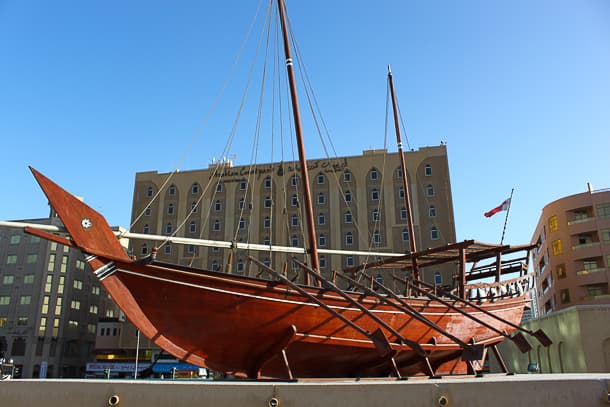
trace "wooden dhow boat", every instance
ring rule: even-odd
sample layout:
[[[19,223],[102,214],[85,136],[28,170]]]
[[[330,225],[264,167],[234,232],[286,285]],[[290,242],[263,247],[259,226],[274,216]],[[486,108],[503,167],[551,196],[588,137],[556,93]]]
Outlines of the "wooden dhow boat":
[[[480,370],[489,350],[493,351],[502,366],[507,370],[495,345],[508,338],[524,352],[532,348],[523,334],[533,335],[546,347],[552,342],[542,331],[532,332],[519,327],[532,283],[532,276],[527,273],[527,263],[532,245],[516,246],[484,244],[472,240],[418,251],[412,238],[408,254],[389,256],[371,263],[336,272],[329,279],[320,273],[316,237],[291,55],[283,0],[278,1],[299,157],[309,241],[305,251],[310,257],[308,264],[293,259],[305,276],[303,284],[296,283],[283,271],[278,271],[253,257],[249,260],[260,270],[257,278],[157,262],[153,255],[137,260],[127,254],[104,217],[35,169],[31,170],[66,229],[42,228],[38,225],[22,225],[28,233],[80,249],[93,272],[132,323],[163,350],[186,362],[240,377],[290,379],[316,377],[403,377],[413,375],[475,374]],[[428,284],[420,278],[420,269],[446,263],[456,265],[456,287],[442,288]],[[407,177],[391,73],[388,78],[392,94],[398,149],[400,154],[410,233],[414,236]],[[396,279],[402,290],[393,290],[371,276],[370,269],[399,268],[405,277]],[[229,242],[226,247],[253,250],[269,250],[269,245]],[[173,237],[173,242],[197,245],[213,245],[219,242]],[[169,237],[123,233],[121,237],[165,240]],[[276,250],[296,253],[296,248],[275,246]],[[502,282],[502,275],[517,273],[517,277]],[[476,267],[488,259],[491,263]],[[350,289],[341,289],[339,281]],[[474,283],[485,279],[494,281]],[[467,264],[475,265],[467,271]]]

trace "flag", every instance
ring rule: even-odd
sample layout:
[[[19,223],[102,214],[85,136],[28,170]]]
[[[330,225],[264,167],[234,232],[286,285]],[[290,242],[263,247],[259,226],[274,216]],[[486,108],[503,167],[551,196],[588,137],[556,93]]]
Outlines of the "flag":
[[[508,209],[510,205],[511,198],[509,198],[504,201],[498,206],[492,209],[484,214],[485,217],[490,217],[499,212],[508,210]]]

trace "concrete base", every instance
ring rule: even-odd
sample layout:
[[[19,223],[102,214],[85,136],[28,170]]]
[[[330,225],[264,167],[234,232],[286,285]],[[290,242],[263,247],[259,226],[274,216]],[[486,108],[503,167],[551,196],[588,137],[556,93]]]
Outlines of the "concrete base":
[[[281,382],[237,382],[233,381],[215,382],[174,381],[74,380],[67,379],[59,380],[8,380],[0,382],[0,405],[10,407],[42,406],[46,407],[95,406],[142,407],[171,406],[191,407],[212,406],[258,406],[262,407],[333,406],[367,407],[374,406],[492,406],[496,407],[537,406],[609,406],[610,374],[535,374],[509,376],[490,375],[479,378],[412,379],[403,381],[389,380],[349,380],[307,381],[291,383]]]

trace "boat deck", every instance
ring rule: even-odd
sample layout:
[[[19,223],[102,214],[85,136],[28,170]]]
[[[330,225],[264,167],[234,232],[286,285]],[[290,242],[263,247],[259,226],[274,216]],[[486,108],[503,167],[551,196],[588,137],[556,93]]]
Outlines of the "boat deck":
[[[0,381],[0,399],[2,405],[14,407],[37,406],[54,407],[85,406],[150,407],[176,405],[183,407],[210,405],[239,407],[244,406],[307,406],[348,405],[353,407],[366,406],[403,406],[407,404],[417,406],[508,406],[606,406],[610,404],[610,374],[540,374],[507,376],[490,374],[482,377],[396,380],[379,379],[311,380],[292,382],[237,381],[103,380],[50,379],[44,380],[17,379]]]

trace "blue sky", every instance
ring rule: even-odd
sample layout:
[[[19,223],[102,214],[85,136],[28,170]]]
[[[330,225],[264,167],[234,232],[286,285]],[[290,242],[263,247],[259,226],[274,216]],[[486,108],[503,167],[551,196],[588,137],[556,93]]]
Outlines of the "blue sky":
[[[288,13],[323,116],[339,155],[359,155],[363,149],[382,147],[385,127],[386,66],[391,63],[408,141],[413,148],[447,142],[458,240],[470,238],[498,243],[504,220],[503,214],[487,219],[482,214],[502,202],[516,188],[505,241],[512,244],[529,242],[542,207],[560,197],[585,191],[587,181],[596,189],[610,188],[610,2],[605,0],[425,1],[356,1],[287,0]],[[0,0],[0,98],[1,182],[0,219],[20,219],[47,216],[48,208],[26,166],[31,164],[105,214],[111,224],[129,225],[134,176],[140,171],[202,168],[220,155],[236,113],[242,83],[228,90],[202,131],[202,123],[226,77],[258,5],[258,1],[65,1]],[[250,162],[249,144],[237,141],[232,152],[238,165]],[[250,53],[244,55],[234,77],[247,76]],[[308,141],[308,155],[313,158],[325,156],[319,145]],[[391,137],[388,146],[396,151]]]

